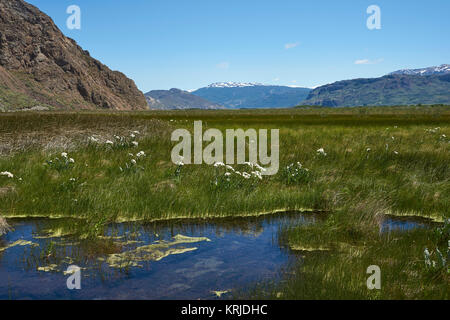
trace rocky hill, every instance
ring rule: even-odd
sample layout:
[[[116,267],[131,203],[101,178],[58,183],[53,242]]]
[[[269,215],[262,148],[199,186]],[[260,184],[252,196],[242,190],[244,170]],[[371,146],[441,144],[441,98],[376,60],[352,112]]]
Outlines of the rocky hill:
[[[78,109],[91,109],[98,108],[120,110],[148,109],[145,97],[137,88],[134,82],[118,71],[112,71],[85,51],[73,40],[64,36],[54,23],[51,18],[35,7],[21,0],[0,0],[0,111],[37,108]]]

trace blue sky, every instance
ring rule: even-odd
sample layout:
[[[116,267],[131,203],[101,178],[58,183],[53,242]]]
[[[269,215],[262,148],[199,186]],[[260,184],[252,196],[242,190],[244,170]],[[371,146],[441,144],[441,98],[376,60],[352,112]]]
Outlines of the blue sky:
[[[398,69],[423,67],[450,63],[450,1],[446,0],[307,0],[257,0],[228,0],[224,1],[208,0],[175,1],[165,0],[27,0],[52,17],[64,34],[76,40],[83,48],[112,69],[121,71],[134,80],[140,89],[145,92],[156,89],[180,88],[187,90],[200,88],[214,82],[227,81],[251,82],[312,87],[340,80],[364,77],[377,77]],[[66,26],[67,15],[66,10],[69,5],[78,5],[81,9],[81,30],[69,30]],[[366,25],[368,5],[378,5],[381,10],[381,30],[369,30]]]

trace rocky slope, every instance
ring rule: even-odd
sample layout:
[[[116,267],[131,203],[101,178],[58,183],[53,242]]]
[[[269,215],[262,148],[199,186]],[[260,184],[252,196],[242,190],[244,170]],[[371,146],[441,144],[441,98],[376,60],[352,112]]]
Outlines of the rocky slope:
[[[209,101],[200,97],[194,95],[188,92],[177,89],[173,89],[169,90],[154,90],[147,93],[145,95],[147,99],[150,109],[158,110],[185,109],[224,109],[224,107],[218,104]]]
[[[8,110],[32,108],[89,109],[99,108],[121,110],[148,109],[144,95],[137,88],[134,82],[121,73],[110,69],[97,60],[90,57],[89,53],[78,46],[75,41],[64,36],[54,23],[52,19],[35,7],[21,0],[0,0],[0,110]]]

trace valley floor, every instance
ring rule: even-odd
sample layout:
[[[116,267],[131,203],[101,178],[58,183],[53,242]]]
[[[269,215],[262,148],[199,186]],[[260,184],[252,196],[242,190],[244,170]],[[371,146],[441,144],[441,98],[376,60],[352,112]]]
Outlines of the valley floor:
[[[299,251],[305,258],[281,284],[260,283],[250,292],[242,295],[252,298],[311,299],[346,298],[365,299],[390,299],[449,298],[449,287],[448,258],[450,227],[443,222],[450,218],[450,106],[423,107],[351,108],[338,109],[306,108],[276,110],[111,112],[49,113],[5,113],[0,115],[0,217],[72,217],[86,220],[85,229],[79,231],[94,237],[110,222],[139,220],[150,221],[177,218],[207,218],[264,214],[280,210],[306,210],[322,212],[326,217],[322,223],[283,230],[283,240],[291,248]],[[245,178],[224,167],[208,165],[192,165],[178,166],[171,162],[171,134],[175,129],[184,128],[192,131],[194,120],[203,120],[204,129],[280,129],[280,169],[277,175]],[[385,214],[422,216],[440,223],[432,228],[402,232],[380,233],[380,222]],[[371,265],[379,265],[382,271],[382,290],[368,290],[366,268]],[[251,173],[254,169],[247,165],[234,165],[233,170]],[[424,257],[426,247],[431,255]]]

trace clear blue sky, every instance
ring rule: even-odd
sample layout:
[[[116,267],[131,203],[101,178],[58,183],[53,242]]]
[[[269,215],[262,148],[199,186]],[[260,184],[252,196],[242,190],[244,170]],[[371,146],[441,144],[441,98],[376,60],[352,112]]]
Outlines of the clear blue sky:
[[[68,0],[27,0],[52,17],[64,34],[74,39],[93,56],[115,70],[120,70],[135,81],[142,91],[173,88],[194,89],[219,81],[259,82],[267,84],[294,85],[311,87],[345,79],[364,77],[377,77],[398,69],[432,66],[450,62],[450,0],[285,0],[226,0],[222,1],[210,0]],[[382,30],[369,30],[366,26],[367,6],[377,4],[381,9]],[[69,30],[66,26],[67,15],[66,8],[73,4],[78,5],[82,10],[81,30]]]

